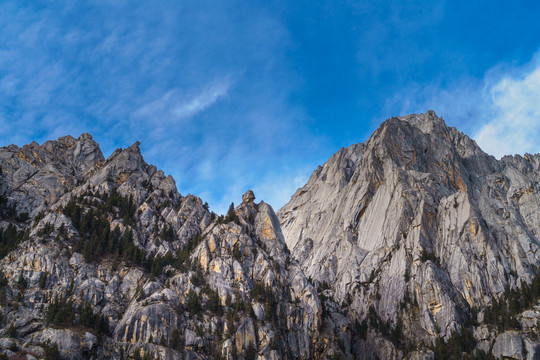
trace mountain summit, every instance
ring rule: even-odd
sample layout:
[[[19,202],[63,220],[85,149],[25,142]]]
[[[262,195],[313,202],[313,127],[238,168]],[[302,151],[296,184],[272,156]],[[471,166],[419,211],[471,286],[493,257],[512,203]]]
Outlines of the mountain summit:
[[[89,134],[19,147],[12,145],[0,149],[0,356],[54,359],[342,359],[406,359],[495,358],[537,359],[540,316],[539,236],[540,228],[540,155],[505,157],[499,161],[483,152],[475,143],[431,112],[392,118],[383,123],[366,143],[343,148],[314,172],[309,180],[278,213],[248,189],[237,206],[232,205],[225,216],[216,216],[198,196],[179,194],[174,179],[144,160],[137,142],[105,159],[98,145]]]
[[[432,110],[426,113],[392,118],[384,122],[364,144],[357,144],[340,150],[312,174],[307,184],[298,190],[278,213],[282,229],[288,246],[306,274],[320,284],[327,284],[329,296],[338,304],[345,302],[349,317],[362,321],[372,312],[385,322],[402,327],[414,343],[440,337],[449,338],[451,334],[465,329],[473,317],[486,315],[481,310],[503,295],[505,289],[517,289],[523,281],[530,283],[539,270],[540,258],[540,155],[508,156],[499,161],[483,152],[474,141],[454,128],[448,127]],[[494,337],[485,329],[477,333],[484,350],[489,351]],[[391,352],[381,352],[380,358],[389,357]]]

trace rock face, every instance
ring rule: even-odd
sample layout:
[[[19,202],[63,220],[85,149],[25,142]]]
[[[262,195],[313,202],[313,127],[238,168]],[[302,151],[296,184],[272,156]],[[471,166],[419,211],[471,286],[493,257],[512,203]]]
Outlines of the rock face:
[[[92,172],[100,168],[105,159],[98,145],[89,134],[82,134],[78,139],[68,136],[60,138],[56,141],[47,141],[41,146],[34,142],[21,148],[11,145],[0,150],[0,163],[2,167],[2,181],[0,189],[0,194],[8,194],[19,212],[34,212],[46,209],[48,205],[55,203],[60,196],[76,187],[80,182]]]
[[[496,358],[525,359],[523,350],[524,348],[522,339],[517,332],[513,331],[509,331],[502,334],[498,336],[493,347],[493,353]]]
[[[30,358],[101,359],[157,358],[162,359],[449,359],[444,343],[480,358],[490,353],[496,357],[538,358],[538,331],[540,316],[539,240],[540,224],[540,156],[506,157],[499,161],[483,153],[471,140],[430,113],[390,119],[381,126],[366,143],[340,150],[322,167],[317,168],[307,184],[277,213],[265,202],[256,203],[253,191],[244,193],[241,204],[224,216],[215,215],[199,197],[179,194],[173,179],[143,160],[138,142],[105,158],[89,134],[19,147],[11,145],[0,150],[0,353]],[[517,289],[528,289],[527,298],[518,298]],[[501,316],[501,309],[513,310],[512,316]]]
[[[317,283],[328,287],[328,295],[336,304],[346,303],[349,316],[360,321],[369,317],[370,308],[383,320],[403,327],[415,342],[441,336],[447,339],[454,332],[463,328],[472,312],[487,306],[507,288],[518,288],[521,281],[530,282],[537,272],[540,261],[540,155],[508,156],[499,161],[483,152],[474,141],[454,128],[449,128],[433,111],[422,114],[389,119],[364,143],[341,149],[313,173],[305,186],[299,189],[278,213],[288,247],[306,274]]]

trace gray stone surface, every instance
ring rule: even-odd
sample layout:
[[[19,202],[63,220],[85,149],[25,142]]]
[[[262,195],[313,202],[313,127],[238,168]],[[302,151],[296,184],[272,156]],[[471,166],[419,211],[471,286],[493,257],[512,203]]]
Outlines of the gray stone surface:
[[[507,331],[498,336],[493,346],[493,354],[496,358],[501,359],[505,358],[516,359],[525,359],[523,338],[515,331]]]
[[[242,355],[251,344],[263,358],[279,358],[275,346],[290,348],[291,356],[306,359],[314,356],[318,342],[321,308],[315,288],[311,285],[296,262],[287,262],[288,253],[277,217],[271,207],[263,202],[256,204],[253,192],[248,190],[237,208],[238,222],[222,222],[207,210],[200,199],[192,195],[180,196],[173,179],[145,162],[136,143],[126,149],[117,149],[106,161],[91,136],[84,134],[78,139],[66,137],[40,145],[33,143],[20,149],[14,146],[0,149],[0,191],[17,213],[29,212],[29,221],[0,218],[0,225],[14,224],[19,228],[28,230],[29,238],[0,261],[0,268],[9,281],[2,311],[8,327],[12,322],[16,328],[17,343],[24,342],[43,353],[42,343],[56,343],[65,358],[81,358],[93,352],[99,358],[120,358],[135,352],[165,359],[210,359],[217,350],[232,359]],[[111,230],[132,231],[134,244],[151,257],[174,256],[196,237],[201,240],[189,255],[189,262],[182,268],[168,267],[154,275],[128,262],[114,260],[114,254],[87,262],[80,249],[75,249],[71,240],[82,236],[62,210],[73,199],[86,211],[104,203],[103,194],[117,194],[133,200],[135,212],[130,220],[114,211],[107,214]],[[90,302],[95,314],[107,316],[111,332],[98,340],[95,330],[80,327],[78,309],[73,324],[57,329],[44,321],[48,306],[52,299],[66,296],[77,307]],[[222,311],[215,313],[208,309],[209,291],[217,291]],[[202,310],[195,315],[188,304],[188,292],[195,292]],[[265,292],[254,300],[252,292],[257,283]],[[25,290],[16,284],[21,274],[28,284]],[[283,327],[279,335],[271,330],[271,322]],[[173,239],[164,240],[162,233],[171,228]],[[171,344],[175,330],[181,336],[178,344]],[[288,301],[292,293],[295,298],[294,303]],[[13,342],[7,339],[5,350]],[[47,276],[45,284],[40,281],[43,276]]]
[[[12,145],[0,149],[0,196],[0,228],[11,224],[28,235],[0,261],[0,269],[7,279],[0,296],[2,319],[0,348],[8,354],[12,342],[36,358],[44,357],[44,343],[56,343],[66,358],[125,358],[136,353],[162,359],[243,359],[251,344],[260,359],[323,359],[335,357],[350,359],[430,359],[434,356],[428,345],[438,336],[446,337],[463,327],[472,305],[481,309],[506,288],[531,279],[539,263],[540,199],[538,195],[540,156],[506,157],[498,161],[482,152],[474,142],[430,113],[387,120],[366,143],[342,149],[312,175],[310,179],[277,214],[264,200],[256,204],[254,192],[248,190],[235,210],[238,219],[221,218],[210,212],[199,197],[179,194],[173,179],[143,160],[138,142],[105,158],[89,134],[19,147]],[[71,201],[77,201],[84,213],[102,206],[106,194],[118,194],[133,201],[133,216],[125,216],[117,206],[105,214],[113,231],[133,234],[132,242],[149,258],[174,257],[177,262],[151,271],[107,253],[101,258],[85,261],[84,250],[73,245],[81,235],[63,209]],[[538,305],[517,316],[522,328],[516,335],[523,343],[521,355],[533,360],[538,353]],[[495,342],[499,354],[518,351],[514,337],[481,323],[472,330],[480,348],[488,353]],[[390,329],[400,322],[407,340],[415,342],[415,350],[407,354],[372,325],[361,337],[358,332],[369,313]],[[77,308],[73,324],[55,327],[44,320],[51,300],[65,297]],[[95,314],[108,318],[109,332],[98,337],[96,330],[81,326],[79,306],[90,302]],[[6,337],[12,323],[16,331],[13,339]],[[26,288],[18,281],[22,275]]]
[[[474,141],[454,128],[450,128],[432,112],[389,119],[379,127],[366,143],[343,148],[312,174],[306,185],[299,189],[278,213],[283,233],[288,246],[306,274],[318,282],[330,284],[334,299],[339,302],[348,296],[352,297],[351,312],[360,319],[364,318],[370,305],[374,305],[379,316],[392,322],[399,318],[409,318],[405,325],[418,340],[441,335],[447,337],[459,327],[471,306],[480,307],[489,304],[491,297],[500,295],[507,286],[516,287],[521,280],[530,281],[540,262],[540,244],[538,237],[540,230],[540,155],[505,157],[499,161],[483,152]],[[402,302],[418,303],[419,311],[410,319],[411,306]]]

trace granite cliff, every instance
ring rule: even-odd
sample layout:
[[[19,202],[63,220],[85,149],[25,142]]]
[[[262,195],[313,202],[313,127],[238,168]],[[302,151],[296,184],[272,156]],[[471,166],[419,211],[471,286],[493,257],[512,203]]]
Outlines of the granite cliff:
[[[482,151],[475,142],[454,128],[449,127],[432,111],[386,120],[366,142],[341,149],[313,173],[305,186],[299,189],[278,213],[287,245],[307,276],[313,279],[315,284],[324,284],[326,297],[347,312],[349,323],[374,318],[391,328],[397,328],[405,334],[408,345],[379,347],[379,358],[402,357],[404,353],[419,349],[415,344],[449,338],[452,334],[470,329],[483,351],[490,353],[497,333],[483,322],[485,309],[509,289],[519,289],[522,282],[530,283],[538,273],[540,262],[540,155],[508,156],[498,160]],[[538,341],[538,326],[526,320],[518,327],[526,333],[518,342],[536,349]],[[370,325],[370,334],[384,341],[383,331]],[[529,358],[535,358],[537,350],[529,350]],[[358,349],[362,349],[366,342],[358,341]],[[535,313],[537,317],[539,307],[536,303]]]

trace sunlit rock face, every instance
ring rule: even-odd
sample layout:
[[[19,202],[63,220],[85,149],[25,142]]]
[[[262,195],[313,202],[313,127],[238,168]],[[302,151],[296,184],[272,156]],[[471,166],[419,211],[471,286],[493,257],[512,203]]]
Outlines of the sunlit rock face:
[[[324,166],[318,168],[307,182],[278,213],[248,189],[242,197],[242,202],[225,216],[214,215],[200,197],[179,194],[174,179],[144,161],[137,142],[105,159],[98,145],[89,134],[19,147],[12,145],[0,149],[0,311],[0,353],[71,359],[134,358],[186,359],[430,359],[438,356],[437,342],[468,329],[476,341],[468,351],[490,353],[495,356],[534,359],[538,352],[538,325],[540,306],[529,306],[513,319],[520,328],[497,328],[484,321],[486,307],[506,290],[533,281],[539,262],[540,203],[538,193],[540,156],[506,157],[499,161],[483,153],[470,138],[448,126],[432,112],[387,120],[366,143],[339,150]]]
[[[463,327],[473,307],[480,309],[491,303],[492,296],[500,296],[507,287],[517,288],[522,280],[529,283],[538,270],[540,259],[538,235],[540,230],[540,155],[508,156],[499,161],[482,151],[475,142],[454,128],[448,127],[433,111],[422,114],[392,118],[383,123],[366,142],[341,149],[312,174],[307,184],[299,189],[278,213],[285,240],[293,256],[300,264],[306,275],[318,283],[328,283],[328,293],[337,304],[347,301],[348,316],[361,320],[367,317],[371,305],[381,318],[392,323],[401,322],[408,336],[418,341],[448,336]]]

